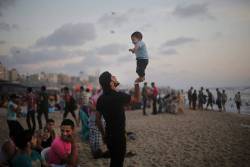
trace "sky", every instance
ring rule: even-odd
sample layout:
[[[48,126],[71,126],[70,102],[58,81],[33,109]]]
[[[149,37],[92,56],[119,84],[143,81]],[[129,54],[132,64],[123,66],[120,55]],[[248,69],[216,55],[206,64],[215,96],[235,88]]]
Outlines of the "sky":
[[[150,59],[146,72],[146,81],[150,82],[154,81],[158,86],[170,86],[174,88],[187,88],[191,86],[199,87],[250,86],[250,0],[141,0],[107,0],[103,1],[97,0],[52,0],[0,0],[0,61],[9,68],[16,68],[19,72],[29,74],[41,72],[61,72],[73,75],[78,75],[80,71],[91,74],[99,70],[101,72],[108,70],[124,85],[131,85],[137,77],[135,55],[129,53],[128,49],[133,47],[130,36],[135,30],[143,33],[143,40],[146,44]]]

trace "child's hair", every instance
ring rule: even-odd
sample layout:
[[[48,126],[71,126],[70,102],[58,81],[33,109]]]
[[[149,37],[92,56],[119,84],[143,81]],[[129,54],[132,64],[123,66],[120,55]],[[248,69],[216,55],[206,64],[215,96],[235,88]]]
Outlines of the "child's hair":
[[[133,33],[132,33],[131,37],[135,37],[141,40],[143,37],[142,33],[138,31],[137,31]]]
[[[25,149],[27,146],[29,141],[30,142],[32,140],[32,136],[34,135],[33,131],[29,130],[25,130],[18,136],[18,140],[16,142],[16,146],[20,149]]]
[[[54,120],[50,118],[51,119],[48,119],[47,123],[55,123],[55,121]]]

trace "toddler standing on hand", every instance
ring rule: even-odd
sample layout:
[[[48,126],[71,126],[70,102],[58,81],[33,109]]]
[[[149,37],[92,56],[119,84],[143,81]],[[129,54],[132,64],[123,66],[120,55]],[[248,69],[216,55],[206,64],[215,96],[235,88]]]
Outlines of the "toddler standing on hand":
[[[137,63],[136,71],[139,76],[140,77],[136,79],[136,82],[143,82],[145,79],[145,70],[148,64],[148,56],[147,49],[145,44],[142,40],[143,36],[141,32],[135,31],[131,36],[132,43],[134,44],[134,48],[128,50],[131,52],[135,54],[136,55],[136,59]]]

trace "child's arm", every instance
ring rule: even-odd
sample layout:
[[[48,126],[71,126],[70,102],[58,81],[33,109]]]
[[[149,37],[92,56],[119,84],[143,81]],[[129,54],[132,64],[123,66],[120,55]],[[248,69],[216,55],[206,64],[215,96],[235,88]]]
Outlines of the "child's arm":
[[[137,44],[136,44],[134,48],[128,50],[131,52],[134,53],[138,50],[140,46]]]

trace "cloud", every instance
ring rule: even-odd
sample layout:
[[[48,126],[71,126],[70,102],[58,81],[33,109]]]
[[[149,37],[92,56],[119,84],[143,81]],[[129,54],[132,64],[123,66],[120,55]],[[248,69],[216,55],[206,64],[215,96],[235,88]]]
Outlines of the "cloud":
[[[63,49],[42,49],[36,50],[25,48],[12,47],[10,50],[10,54],[9,55],[4,57],[5,61],[10,65],[14,66],[32,64],[38,64],[46,62],[61,60],[65,59],[69,59],[73,58],[77,56],[81,56],[81,54],[80,53],[67,51]]]
[[[95,50],[97,54],[106,55],[117,55],[122,51],[126,50],[128,47],[124,45],[116,43],[110,43],[112,44],[108,44],[97,48]]]
[[[188,37],[181,37],[173,39],[172,39],[165,42],[162,46],[165,47],[174,47],[182,45],[189,43],[197,42],[198,40],[194,38]]]
[[[20,27],[16,24],[9,24],[4,22],[0,22],[0,31],[8,31],[20,29],[18,28]]]
[[[2,40],[0,40],[0,45],[2,45],[6,44],[6,41]]]
[[[201,18],[205,18],[214,19],[214,18],[210,13],[208,9],[208,4],[204,4],[206,3],[202,4],[196,4],[184,5],[180,5],[176,6],[175,10],[173,11],[173,15],[174,15],[181,18],[192,18],[196,17]]]
[[[171,48],[169,49],[163,49],[160,53],[163,55],[177,55],[178,53],[176,49]]]
[[[51,34],[46,37],[43,37],[37,40],[35,46],[38,47],[54,47],[73,46],[79,46],[85,44],[85,43],[93,40],[96,39],[96,32],[94,24],[90,23],[79,23],[75,24],[69,23],[70,24],[65,24],[61,26],[61,27],[57,29]]]
[[[128,22],[128,15],[127,17],[126,13],[120,13],[112,12],[110,13],[106,13],[98,19],[98,23],[104,26],[120,26],[127,22]]]
[[[15,4],[16,0],[0,0],[0,17],[3,16],[3,10],[6,10],[7,9]]]

